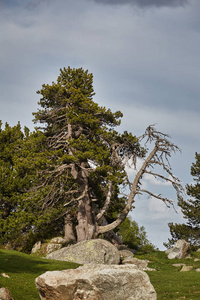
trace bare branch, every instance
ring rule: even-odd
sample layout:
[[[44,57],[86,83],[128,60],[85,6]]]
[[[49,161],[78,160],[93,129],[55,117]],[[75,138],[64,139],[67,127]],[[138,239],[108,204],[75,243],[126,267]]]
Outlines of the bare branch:
[[[168,207],[170,207],[171,204],[172,206],[174,201],[162,196],[160,195],[162,194],[158,194],[158,195],[151,192],[147,190],[142,189],[138,189],[139,192],[144,192],[148,194],[152,197],[156,198],[163,201],[166,205]]]
[[[177,187],[178,189],[178,191],[181,192],[183,191],[183,188],[179,179],[172,174],[170,176],[173,178],[171,179],[166,177],[160,174],[151,172],[152,171],[145,171],[146,174],[149,174],[155,177],[155,178],[157,177],[162,179],[166,181],[166,182],[170,182],[177,191]]]
[[[140,188],[141,183],[140,182],[142,178],[144,173],[152,174],[150,175],[164,179],[167,182],[171,182],[172,186],[176,189],[177,194],[181,193],[183,189],[179,179],[173,175],[170,164],[168,159],[171,155],[171,153],[180,150],[179,148],[168,140],[169,136],[160,132],[155,130],[154,126],[149,126],[146,130],[144,134],[139,140],[146,139],[145,144],[150,143],[154,143],[154,147],[147,158],[143,162],[142,166],[137,173],[131,187],[131,191],[129,196],[125,207],[121,214],[115,221],[110,224],[103,226],[99,226],[98,230],[100,234],[112,230],[122,223],[131,209],[135,196],[139,193],[144,192],[148,194],[153,197],[163,201],[169,208],[171,204],[174,208],[173,201],[161,195],[156,195],[150,191],[146,190]],[[154,168],[155,165],[159,165],[169,174],[171,178],[167,178],[166,176],[149,171],[148,168]]]
[[[127,203],[124,209],[119,217],[115,221],[110,224],[104,226],[100,226],[99,229],[99,233],[104,233],[108,231],[112,230],[121,224],[124,220],[128,214],[132,207],[132,205],[134,201],[135,196],[138,192],[138,187],[140,183],[140,179],[141,179],[149,163],[156,153],[158,149],[157,144],[155,144],[154,148],[144,162],[142,166],[136,175],[134,181],[132,185],[131,191],[127,201]]]

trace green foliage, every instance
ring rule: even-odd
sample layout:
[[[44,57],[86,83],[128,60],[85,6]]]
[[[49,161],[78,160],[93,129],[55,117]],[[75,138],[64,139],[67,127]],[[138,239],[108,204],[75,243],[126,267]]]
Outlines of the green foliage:
[[[20,124],[12,128],[6,123],[4,130],[0,129],[0,179],[1,177],[0,184],[0,215],[1,219],[7,218],[15,206],[16,201],[20,195],[22,190],[25,183],[20,176],[19,177],[15,166],[16,154],[20,151],[23,138],[23,134],[21,131]]]
[[[11,217],[17,210],[22,203],[22,197],[23,193],[29,186],[29,180],[25,170],[19,170],[20,166],[20,161],[18,165],[18,160],[21,159],[22,151],[22,147],[23,141],[25,137],[18,122],[17,126],[11,127],[6,123],[4,131],[1,127],[0,134],[0,179],[1,177],[0,186],[0,233],[1,242],[6,241],[6,235],[9,235],[9,229],[16,224],[16,220],[13,220],[10,224],[9,228],[7,226]]]
[[[191,174],[194,180],[194,183],[186,185],[187,195],[191,197],[190,199],[184,200],[181,196],[178,200],[178,205],[180,206],[185,219],[187,219],[187,224],[177,224],[169,223],[170,232],[172,236],[172,239],[169,239],[169,243],[163,245],[168,247],[173,244],[179,239],[184,239],[188,241],[194,248],[200,246],[200,154],[195,153],[196,162],[192,164],[191,170]]]
[[[52,234],[52,227],[54,233],[63,231],[63,224],[61,225],[59,220],[52,222],[61,211],[60,205],[53,209],[48,209],[43,212],[41,199],[49,192],[49,187],[35,194],[35,188],[40,182],[40,172],[45,169],[48,161],[46,155],[44,147],[45,137],[41,132],[35,131],[31,135],[26,127],[23,133],[19,124],[11,128],[7,123],[4,130],[1,127],[0,136],[0,174],[1,178],[0,185],[0,243],[4,244],[9,242],[10,246],[14,249],[19,249],[25,251],[30,251],[33,244],[36,240]]]
[[[134,249],[145,252],[151,252],[155,250],[155,246],[148,241],[144,226],[140,227],[136,221],[132,221],[130,217],[126,217],[126,218],[120,225],[117,229],[117,233],[121,239],[122,239],[124,244],[126,244],[129,248]]]
[[[80,199],[87,190],[87,204],[91,210],[90,221],[95,222],[95,216],[104,205],[108,189],[108,182],[112,181],[112,193],[110,206],[105,214],[106,220],[112,220],[114,215],[120,214],[128,198],[119,196],[120,187],[128,184],[125,170],[124,161],[136,156],[143,157],[146,151],[141,147],[137,138],[126,131],[122,134],[113,129],[120,124],[122,115],[120,111],[113,113],[108,109],[100,106],[92,100],[94,94],[93,85],[93,75],[82,69],[73,69],[69,67],[61,70],[56,83],[52,81],[52,85],[43,85],[38,94],[42,95],[39,102],[40,108],[34,115],[34,122],[42,125],[31,133],[27,127],[22,131],[19,124],[11,128],[7,123],[5,129],[0,131],[0,148],[1,176],[0,193],[1,197],[0,208],[1,222],[0,220],[1,243],[10,243],[14,249],[29,251],[36,240],[50,237],[57,234],[63,234],[64,218],[65,214],[70,212],[75,226],[77,223],[78,213],[82,212],[82,216],[86,215],[83,209],[79,209]]]
[[[108,181],[112,181],[112,195],[111,204],[114,210],[120,207],[121,211],[124,206],[124,199],[119,197],[119,185],[125,185],[128,183],[124,169],[123,158],[128,159],[135,155],[144,156],[145,152],[140,146],[138,139],[130,133],[125,132],[121,135],[113,128],[120,124],[120,120],[122,113],[118,111],[113,114],[110,109],[100,106],[92,100],[94,95],[93,84],[93,75],[82,69],[72,69],[70,67],[61,69],[56,83],[54,82],[50,85],[43,85],[41,90],[37,92],[42,96],[39,103],[41,109],[34,113],[35,118],[33,122],[42,124],[41,129],[47,139],[46,150],[46,155],[48,162],[46,166],[46,170],[40,174],[40,178],[42,189],[49,187],[51,192],[44,196],[43,208],[57,207],[58,203],[65,205],[65,211],[73,211],[76,220],[78,209],[79,204],[76,200],[81,198],[84,190],[87,190],[88,203],[91,208],[93,216],[88,219],[95,219],[95,211],[99,211],[103,206],[106,198]],[[91,202],[95,199],[95,204]],[[60,215],[64,214],[64,209]],[[109,217],[109,211],[106,216]]]

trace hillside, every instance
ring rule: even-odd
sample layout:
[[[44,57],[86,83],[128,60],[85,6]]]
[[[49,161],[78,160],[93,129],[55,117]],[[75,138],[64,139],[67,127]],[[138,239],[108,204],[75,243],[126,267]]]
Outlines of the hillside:
[[[193,299],[195,300],[200,299],[200,273],[195,270],[200,267],[200,252],[193,252],[190,259],[173,260],[169,260],[164,252],[157,251],[149,254],[140,254],[134,255],[140,259],[147,259],[150,260],[149,267],[158,270],[155,272],[147,272],[150,278],[151,282],[155,288],[158,296],[158,300],[163,299]],[[47,260],[42,258],[39,258],[33,255],[29,255],[15,251],[4,250],[0,249],[0,286],[5,287],[9,289],[14,300],[40,300],[34,282],[36,277],[48,270],[59,270],[71,268],[75,268],[79,265],[71,263]],[[193,266],[193,270],[186,272],[180,272],[182,266],[177,267],[173,264],[183,264]]]

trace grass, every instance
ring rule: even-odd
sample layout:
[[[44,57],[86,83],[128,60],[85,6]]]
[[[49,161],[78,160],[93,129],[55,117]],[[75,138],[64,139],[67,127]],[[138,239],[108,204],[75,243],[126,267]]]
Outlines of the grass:
[[[40,298],[37,290],[35,286],[35,278],[47,271],[62,270],[71,268],[75,269],[78,265],[74,263],[70,263],[50,260],[40,258],[30,255],[15,251],[4,250],[0,249],[0,283],[0,287],[4,287],[8,288],[14,300],[39,300]],[[3,277],[1,274],[4,273],[11,278]]]
[[[194,263],[194,258],[200,258],[200,253],[196,252],[192,253],[192,259],[177,259],[169,260],[164,252],[154,252],[154,253],[143,255],[135,255],[141,259],[147,259],[152,262],[148,266],[157,270],[156,272],[151,271],[147,272],[154,287],[157,293],[158,300],[165,299],[175,299],[177,300],[182,299],[195,300],[200,299],[200,272],[196,272],[195,269],[200,267],[200,261]],[[193,266],[193,270],[186,272],[180,272],[181,267],[176,267],[172,264],[178,264],[182,263],[189,266]]]
[[[195,269],[200,267],[200,261],[194,263],[194,258],[200,258],[200,252],[196,252],[192,253],[192,259],[169,260],[164,252],[157,251],[149,254],[140,254],[134,255],[140,259],[147,259],[152,262],[148,266],[157,270],[156,272],[151,271],[147,272],[154,287],[157,293],[158,300],[165,299],[175,299],[177,300],[182,299],[195,300],[200,299],[200,272],[196,272]],[[13,298],[16,300],[40,300],[39,295],[35,285],[35,278],[47,271],[60,270],[71,268],[76,268],[78,264],[43,259],[35,256],[36,255],[29,255],[19,252],[0,249],[0,283],[0,287],[5,287],[9,289]],[[194,267],[193,270],[186,272],[180,272],[181,267],[173,267],[177,263],[183,263]],[[1,274],[3,273],[7,274],[10,278],[4,277]]]

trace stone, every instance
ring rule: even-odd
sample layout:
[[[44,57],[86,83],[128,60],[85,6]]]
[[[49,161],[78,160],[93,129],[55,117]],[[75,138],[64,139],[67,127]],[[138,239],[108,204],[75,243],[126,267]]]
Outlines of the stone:
[[[198,268],[197,267],[196,272],[200,272],[200,268]]]
[[[184,240],[178,240],[173,248],[166,250],[165,253],[168,254],[168,258],[171,259],[179,259],[186,258],[189,254],[190,248],[190,244]]]
[[[54,251],[58,250],[62,248],[63,244],[66,244],[65,239],[61,237],[54,237],[56,238],[52,238],[49,243],[45,244],[42,244],[41,241],[36,242],[33,247],[31,253],[35,253],[39,251],[40,250],[46,254],[48,254]]]
[[[148,275],[144,272],[140,270],[135,266],[131,265],[116,265],[88,264],[73,270],[71,269],[60,271],[49,271],[36,278],[35,284],[38,289],[41,300],[78,300],[82,299],[93,300],[144,300],[153,300],[157,299],[156,293],[154,288],[150,282]]]
[[[62,248],[62,244],[48,243],[45,247],[45,253],[48,254],[52,253],[53,252]]]
[[[122,250],[126,250],[130,251],[134,254],[136,254],[136,250],[135,249],[131,249],[126,246],[128,245],[121,244],[120,245],[116,245],[116,247],[119,251]]]
[[[200,261],[200,259],[196,258],[195,257],[194,262],[196,262]]]
[[[71,246],[65,247],[61,249],[51,253],[46,256],[47,259],[75,262],[81,264],[95,263],[96,264],[119,264],[120,260],[120,256],[119,252],[116,247],[109,242],[105,240],[101,239],[93,239],[91,240],[83,241]]]
[[[120,255],[121,259],[130,258],[134,256],[133,252],[129,251],[131,250],[127,250],[123,249],[125,250],[119,250]]]
[[[6,278],[10,278],[10,276],[5,273],[1,273],[1,277],[2,276]]]
[[[179,263],[181,264],[172,264],[172,266],[177,267],[185,266],[185,264],[183,263]]]
[[[35,243],[31,251],[31,253],[35,253],[41,249],[41,244],[42,246],[41,241],[39,241]]]
[[[200,252],[200,248],[196,250],[198,251],[196,252]]]
[[[172,248],[168,250],[172,250],[167,253],[168,255],[168,259],[174,259],[178,258],[179,254],[179,249],[175,247]]]
[[[61,244],[65,244],[66,242],[64,238],[60,237],[55,237],[51,239],[50,243]]]
[[[0,300],[14,300],[11,296],[9,290],[7,288],[3,287],[1,288],[0,289]]]
[[[7,250],[14,250],[14,248],[10,242],[7,242],[4,248]]]
[[[141,260],[134,257],[132,258],[127,258],[122,261],[122,264],[133,264],[137,266],[140,270],[143,270],[147,268],[148,264],[149,261],[145,260]]]
[[[181,272],[188,271],[192,270],[193,268],[193,266],[185,266],[187,265],[183,266],[181,270],[180,269]]]
[[[145,271],[158,271],[154,268],[145,267],[147,268],[143,269]]]
[[[170,253],[172,248],[170,248],[164,251],[166,252],[164,253],[169,254]]]

